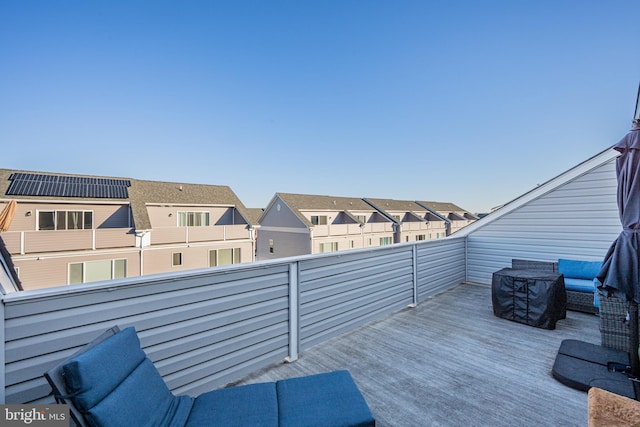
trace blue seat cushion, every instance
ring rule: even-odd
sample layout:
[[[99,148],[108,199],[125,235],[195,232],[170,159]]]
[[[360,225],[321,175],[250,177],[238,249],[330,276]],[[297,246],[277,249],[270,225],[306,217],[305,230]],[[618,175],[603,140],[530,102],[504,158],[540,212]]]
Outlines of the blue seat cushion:
[[[569,278],[565,277],[564,279],[565,285],[565,289],[569,291],[573,291],[589,293],[595,293],[596,289],[594,285],[593,279],[587,280],[583,279]]]
[[[143,426],[183,426],[194,400],[186,396],[177,398],[170,392],[156,368],[140,347],[140,343],[134,328],[127,328],[67,362],[62,367],[67,389],[75,406],[79,409],[91,424],[103,427],[130,425]]]
[[[565,283],[567,278],[581,279],[590,280],[594,279],[599,272],[602,266],[602,261],[582,261],[576,260],[558,259],[558,272],[565,276]]]
[[[278,406],[275,382],[240,386],[216,390],[202,394],[196,398],[185,427],[223,426],[228,427],[243,427],[247,426],[264,427],[278,427]]]
[[[302,426],[311,427],[328,427],[351,426],[356,427],[375,426],[375,421],[363,396],[348,371],[335,371],[332,372],[278,381],[276,385],[278,399],[280,419],[280,427]]]

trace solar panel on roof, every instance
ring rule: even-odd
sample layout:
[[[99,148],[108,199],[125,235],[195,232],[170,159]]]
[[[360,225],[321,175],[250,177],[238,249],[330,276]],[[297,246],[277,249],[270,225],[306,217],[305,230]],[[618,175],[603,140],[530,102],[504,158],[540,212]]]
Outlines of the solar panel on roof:
[[[79,177],[56,175],[30,174],[28,173],[14,173],[8,178],[11,182],[5,195],[39,196],[64,197],[100,198],[124,199],[128,198],[128,188],[131,184],[129,180],[125,180],[102,178]]]

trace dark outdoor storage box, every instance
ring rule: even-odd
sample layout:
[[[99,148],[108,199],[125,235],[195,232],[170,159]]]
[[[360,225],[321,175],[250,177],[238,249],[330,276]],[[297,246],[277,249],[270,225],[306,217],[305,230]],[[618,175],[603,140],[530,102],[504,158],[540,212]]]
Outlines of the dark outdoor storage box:
[[[539,328],[555,329],[557,320],[566,318],[566,294],[563,275],[558,273],[542,271],[505,268],[492,274],[492,300],[494,314],[499,317]]]

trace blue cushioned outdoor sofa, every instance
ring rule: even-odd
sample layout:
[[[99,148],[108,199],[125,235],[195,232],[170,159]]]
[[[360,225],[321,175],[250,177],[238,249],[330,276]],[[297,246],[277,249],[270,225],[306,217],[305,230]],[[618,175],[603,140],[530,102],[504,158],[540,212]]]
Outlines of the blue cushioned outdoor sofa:
[[[45,373],[58,402],[69,404],[71,414],[79,425],[104,427],[141,426],[193,427],[206,426],[321,426],[325,427],[352,426],[375,426],[375,421],[365,400],[348,371],[338,371],[266,383],[253,384],[211,391],[196,397],[173,395],[164,382],[158,371],[142,349],[135,329],[130,327],[120,331],[117,327],[109,330],[71,357]]]
[[[558,259],[558,272],[564,275],[565,288],[567,292],[567,308],[571,310],[582,311],[592,313],[597,313],[599,306],[599,301],[597,289],[598,283],[596,277],[602,266],[602,261],[586,261],[578,260]]]
[[[576,311],[580,311],[590,313],[597,313],[599,308],[599,299],[597,290],[598,282],[596,277],[602,265],[602,261],[586,261],[580,260],[560,259],[556,262],[546,261],[538,261],[518,259],[512,259],[512,268],[517,269],[552,271],[563,274],[567,298],[567,309]]]

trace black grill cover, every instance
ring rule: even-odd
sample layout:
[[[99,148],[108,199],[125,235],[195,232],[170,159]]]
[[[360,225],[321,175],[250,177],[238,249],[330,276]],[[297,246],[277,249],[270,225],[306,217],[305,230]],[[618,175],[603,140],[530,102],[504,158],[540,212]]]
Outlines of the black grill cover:
[[[566,294],[563,274],[552,272],[529,270],[519,270],[506,268],[492,274],[492,300],[494,314],[499,317],[536,327],[548,329],[555,329],[557,320],[566,318]]]

